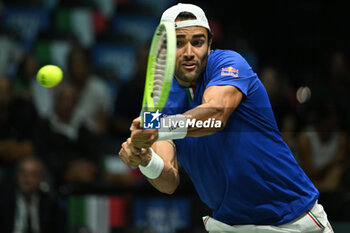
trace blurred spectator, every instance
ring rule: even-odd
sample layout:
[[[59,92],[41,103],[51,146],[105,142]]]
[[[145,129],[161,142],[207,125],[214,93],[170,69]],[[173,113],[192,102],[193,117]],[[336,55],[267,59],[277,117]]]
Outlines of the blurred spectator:
[[[5,30],[2,29],[1,24],[0,25],[0,46],[1,50],[0,57],[0,76],[5,75],[12,75],[14,74],[22,53],[22,49],[15,36]],[[1,9],[0,10],[0,19],[3,19],[1,13]],[[0,2],[0,8],[1,8],[1,1]]]
[[[34,131],[37,117],[35,109],[31,102],[20,98],[15,98],[12,91],[12,86],[9,79],[3,76],[0,80],[0,179],[4,177],[1,176],[10,175],[14,164],[19,158],[31,155],[36,151],[33,143]]]
[[[350,112],[349,108],[350,102],[350,96],[348,88],[350,87],[350,74],[349,63],[348,59],[346,55],[343,51],[336,50],[331,54],[330,59],[330,65],[329,63],[330,68],[329,73],[330,71],[330,89],[332,90],[331,95],[334,99],[337,106],[346,112],[345,119],[344,127],[350,130]]]
[[[315,112],[315,122],[307,127],[298,137],[299,155],[301,165],[315,185],[320,191],[334,191],[338,189],[342,186],[342,180],[345,167],[347,139],[345,133],[339,130],[338,125],[339,116],[338,113],[334,107],[329,108],[321,107]]]
[[[25,99],[29,101],[32,101],[38,113],[41,118],[45,118],[49,117],[52,113],[53,100],[54,92],[52,88],[47,88],[43,87],[37,82],[36,77],[37,72],[39,68],[39,64],[35,55],[30,53],[24,53],[20,61],[16,76],[13,82],[14,90],[16,95]]]
[[[341,122],[342,126],[347,127],[348,131],[350,128],[350,113],[349,109],[350,99],[350,95],[348,89],[350,85],[350,75],[349,62],[345,52],[340,50],[335,50],[330,53],[326,54],[325,64],[320,69],[319,73],[314,79],[311,87],[312,91],[312,96],[310,106],[312,107],[316,107],[322,104],[327,101],[332,101],[335,107],[339,108],[343,111],[345,111],[345,122]]]
[[[138,116],[141,111],[144,87],[149,49],[148,46],[139,47],[137,59],[138,58],[136,67],[138,68],[135,76],[131,82],[124,83],[121,87],[116,98],[114,105],[114,111],[111,123],[110,131],[115,139],[114,140],[114,145],[117,145],[118,151],[124,139],[130,137],[130,127],[132,120]],[[133,170],[125,166],[125,164],[117,157],[111,158],[106,156],[105,160],[109,164],[105,166],[106,170],[104,175],[105,179],[114,181],[124,186],[132,186],[144,184],[145,179],[138,169],[137,170]]]
[[[72,127],[77,128],[84,126],[93,133],[102,134],[106,132],[107,124],[107,112],[109,109],[111,102],[108,87],[104,81],[92,73],[92,66],[90,62],[90,57],[88,51],[78,47],[74,47],[68,57],[68,75],[72,83],[75,87],[77,91],[78,100],[76,108],[72,116],[70,123]]]
[[[65,182],[80,181],[91,181],[95,179],[98,169],[97,165],[99,156],[98,149],[98,142],[97,137],[88,130],[82,125],[78,128],[74,127],[71,123],[73,115],[76,109],[78,101],[78,91],[73,85],[63,85],[58,93],[54,108],[54,114],[47,121],[43,121],[38,127],[37,134],[37,143],[38,153],[53,175],[53,182],[58,185]]]
[[[261,71],[260,78],[268,94],[273,111],[279,128],[282,133],[284,131],[283,126],[287,123],[284,123],[285,117],[290,117],[292,112],[294,111],[295,105],[295,93],[290,87],[286,85],[286,80],[277,69],[271,66],[265,66]]]
[[[130,127],[132,120],[139,116],[141,111],[143,95],[147,64],[149,47],[141,47],[138,52],[138,59],[136,67],[138,67],[136,74],[132,81],[124,84],[120,89],[115,101],[113,118],[112,123],[112,131],[116,138],[122,141],[130,136]]]
[[[65,233],[65,219],[63,210],[59,206],[58,199],[52,194],[44,191],[40,188],[43,183],[43,167],[39,160],[33,157],[28,157],[18,161],[16,169],[16,178],[15,184],[6,185],[1,188],[2,192],[0,194],[0,228],[2,233],[11,233],[15,232],[22,233],[30,232],[35,233]]]
[[[329,67],[329,72],[331,88],[332,90],[338,106],[347,107],[348,99],[349,95],[348,92],[348,88],[350,84],[350,73],[349,64],[345,55],[342,51],[335,51],[331,54],[330,58]]]

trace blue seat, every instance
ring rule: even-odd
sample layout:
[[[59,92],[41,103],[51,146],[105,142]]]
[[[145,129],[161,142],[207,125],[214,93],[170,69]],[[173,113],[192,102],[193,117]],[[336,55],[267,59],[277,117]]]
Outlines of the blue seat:
[[[192,211],[191,206],[191,200],[187,198],[138,198],[133,201],[133,206],[132,211],[133,215],[132,218],[133,226],[140,227],[147,227],[152,228],[152,232],[159,233],[175,233],[177,229],[184,229],[190,227],[191,223],[191,215]]]
[[[111,26],[114,33],[123,37],[126,37],[134,43],[149,44],[153,36],[153,34],[158,24],[158,20],[154,17],[126,14],[121,14],[113,18]]]
[[[0,26],[1,28],[5,29],[11,33],[17,35],[22,43],[23,47],[31,47],[38,34],[40,30],[45,30],[49,28],[50,23],[50,14],[48,10],[44,8],[30,7],[15,7],[11,6],[4,9],[2,20]]]
[[[98,70],[104,70],[107,76],[113,76],[118,79],[122,81],[129,81],[135,76],[137,68],[137,60],[136,58],[137,54],[137,50],[135,46],[115,43],[97,43],[92,50],[92,59],[94,67]]]

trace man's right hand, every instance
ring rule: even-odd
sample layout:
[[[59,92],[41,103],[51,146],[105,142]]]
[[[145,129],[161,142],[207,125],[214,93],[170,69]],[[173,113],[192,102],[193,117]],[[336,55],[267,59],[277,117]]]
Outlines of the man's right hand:
[[[124,163],[128,166],[133,168],[137,168],[139,165],[146,166],[147,166],[151,159],[152,155],[151,151],[149,148],[145,149],[144,148],[140,149],[135,147],[132,143],[130,138],[128,138],[122,145],[122,147],[119,153],[119,156]]]

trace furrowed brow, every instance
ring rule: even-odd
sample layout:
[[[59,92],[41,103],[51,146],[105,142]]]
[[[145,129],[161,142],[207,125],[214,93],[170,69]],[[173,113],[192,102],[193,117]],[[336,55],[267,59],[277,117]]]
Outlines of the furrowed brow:
[[[176,38],[179,38],[177,39],[181,38],[185,38],[187,36],[185,35],[177,35]]]
[[[205,38],[206,38],[205,35],[206,34],[196,34],[192,36],[192,39]],[[186,35],[177,35],[177,37],[176,35],[177,39],[184,38],[186,38]]]
[[[192,39],[193,37],[193,39],[200,38],[205,38],[205,35],[203,34],[195,34],[197,35],[193,35]]]

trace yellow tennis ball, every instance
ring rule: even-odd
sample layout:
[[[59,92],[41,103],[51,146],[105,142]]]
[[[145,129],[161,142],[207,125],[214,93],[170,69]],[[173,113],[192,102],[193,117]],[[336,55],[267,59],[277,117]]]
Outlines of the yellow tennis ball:
[[[53,87],[60,83],[63,77],[63,73],[61,69],[57,66],[53,65],[46,65],[39,69],[38,73],[37,74],[37,81],[43,86],[48,88]]]

